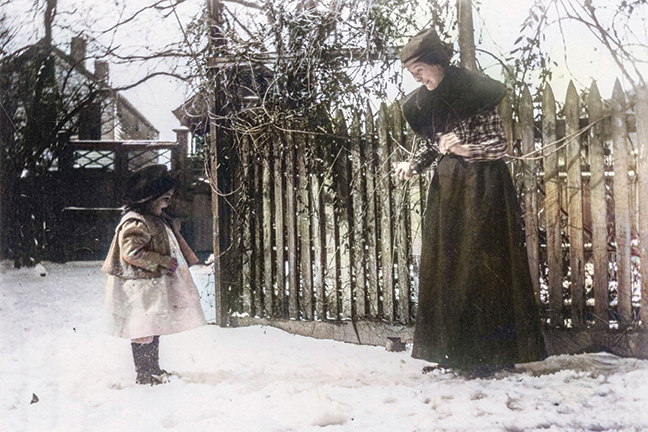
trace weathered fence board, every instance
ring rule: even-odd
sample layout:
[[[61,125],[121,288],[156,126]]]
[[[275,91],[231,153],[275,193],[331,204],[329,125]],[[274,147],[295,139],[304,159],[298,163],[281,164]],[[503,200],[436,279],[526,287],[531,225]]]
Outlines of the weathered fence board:
[[[286,211],[285,215],[286,231],[286,250],[288,289],[287,288],[288,302],[288,314],[291,319],[299,318],[298,302],[299,298],[298,246],[297,241],[297,222],[296,213],[297,209],[296,198],[297,177],[296,174],[296,151],[292,133],[286,134],[286,164],[285,168],[286,176]]]
[[[394,318],[394,261],[393,218],[391,217],[393,209],[392,196],[393,186],[391,172],[391,157],[393,149],[393,140],[390,135],[391,129],[390,115],[386,104],[382,103],[379,111],[378,144],[377,151],[378,155],[377,190],[379,198],[380,232],[380,251],[381,275],[380,294],[382,301],[382,317],[390,321]]]
[[[253,298],[253,309],[250,314],[253,316],[263,314],[263,300],[264,262],[263,256],[264,250],[263,227],[263,199],[264,195],[263,182],[263,172],[262,165],[257,157],[255,157],[255,149],[251,140],[251,153],[253,167],[252,196],[253,201],[252,203],[253,215],[251,219],[253,224],[250,228],[253,234],[252,239],[252,245],[253,249],[251,255],[253,260],[251,264],[253,268],[252,274],[254,279],[252,288]]]
[[[542,106],[543,117],[542,124],[543,143],[546,147],[544,155],[544,188],[545,194],[544,199],[547,266],[547,277],[549,289],[549,318],[551,326],[562,326],[563,290],[562,282],[563,278],[562,264],[563,260],[561,229],[561,190],[558,159],[558,146],[556,134],[556,111],[555,100],[552,89],[547,85],[544,92]]]
[[[259,310],[258,314],[262,316],[265,315],[271,317],[275,316],[274,301],[274,289],[275,277],[274,264],[276,260],[276,254],[274,248],[273,222],[274,216],[274,180],[273,169],[274,163],[271,157],[262,161],[263,207],[263,250],[261,254],[263,258],[264,265],[262,282],[264,299],[264,310]]]
[[[284,161],[285,153],[285,147],[283,139],[275,141],[274,156],[274,214],[275,248],[275,256],[276,287],[274,290],[278,308],[276,316],[283,316],[286,308],[285,298],[286,290],[286,231],[285,226],[286,222],[285,213],[285,180],[286,174]]]
[[[642,282],[640,312],[640,318],[643,324],[648,323],[648,88],[644,85],[638,89],[635,104],[637,123],[636,121],[638,157],[638,164],[637,168],[639,183],[639,224],[641,261],[641,278]]]
[[[315,171],[311,177],[312,208],[311,213],[311,225],[313,256],[313,290],[316,296],[315,313],[317,319],[326,319],[327,310],[326,305],[325,274],[327,266],[326,241],[326,229],[323,186],[323,179],[324,173]]]
[[[337,232],[336,248],[338,267],[337,284],[339,317],[345,319],[352,317],[352,301],[355,291],[355,281],[353,277],[353,270],[355,259],[353,246],[355,242],[353,228],[353,203],[350,184],[351,179],[350,152],[349,144],[350,144],[346,122],[341,112],[338,112],[336,120],[336,132],[340,148],[337,160],[337,168],[335,178],[337,202],[335,216],[337,221],[335,225]]]
[[[614,204],[617,277],[617,312],[619,319],[622,323],[629,323],[632,319],[632,310],[631,306],[632,294],[631,265],[631,254],[630,195],[628,174],[629,170],[629,154],[632,149],[628,148],[626,139],[627,133],[625,113],[625,96],[618,79],[615,84],[611,103],[614,179]]]
[[[397,283],[398,295],[397,320],[403,323],[408,323],[411,319],[411,284],[410,275],[411,255],[410,222],[410,183],[406,182],[394,190],[394,202],[395,234],[394,249],[396,253],[398,279]],[[407,160],[405,152],[404,120],[401,113],[401,106],[395,103],[392,107],[392,135],[394,143],[394,158],[401,160]],[[392,169],[391,162],[388,168]]]
[[[365,234],[367,267],[367,283],[366,287],[367,307],[367,316],[374,318],[378,316],[379,310],[379,276],[380,272],[379,253],[378,226],[379,221],[377,199],[377,177],[378,173],[377,166],[374,116],[369,106],[365,118],[365,136],[362,143],[363,149],[364,161],[366,172],[365,176],[367,204],[365,215],[366,226],[367,230]]]
[[[242,251],[243,267],[241,277],[242,312],[252,315],[253,301],[252,297],[255,284],[256,284],[254,248],[253,244],[256,234],[254,218],[255,212],[250,212],[241,215],[241,220],[247,225],[247,229],[242,229]],[[251,157],[250,139],[247,136],[240,140],[241,146],[241,157],[244,162],[241,167],[242,179],[245,188],[249,195],[252,195],[254,179],[254,164]]]
[[[584,300],[585,296],[584,277],[585,266],[583,235],[583,186],[581,164],[580,128],[579,124],[580,116],[580,101],[573,82],[570,82],[564,109],[565,113],[566,162],[567,178],[568,231],[570,258],[570,277],[571,319],[573,327],[579,329],[584,326]]]
[[[296,211],[298,220],[299,252],[300,259],[299,266],[303,318],[307,320],[314,320],[314,315],[313,269],[312,236],[310,218],[310,190],[310,176],[307,170],[305,157],[306,151],[306,138],[302,135],[296,136],[297,144],[297,156],[298,198]]]
[[[602,330],[609,329],[608,245],[606,186],[607,182],[605,163],[604,141],[602,136],[603,130],[602,120],[604,117],[601,97],[597,86],[594,81],[590,88],[588,99],[588,110],[589,120],[592,127],[589,134],[590,176],[590,197],[592,220],[592,255],[594,275],[592,284],[594,293],[594,312],[595,326]]]
[[[532,272],[534,290],[539,299],[540,293],[539,274],[540,264],[540,246],[538,236],[532,234],[538,232],[539,223],[538,216],[538,194],[537,165],[535,151],[534,125],[533,112],[533,103],[529,89],[525,86],[521,97],[520,108],[521,149],[523,155],[529,155],[527,160],[523,160],[524,214],[524,220],[526,236],[527,251],[529,262],[529,266]]]
[[[359,316],[363,317],[367,316],[366,288],[367,284],[367,252],[366,248],[367,242],[366,236],[367,230],[365,215],[367,210],[366,177],[367,173],[365,162],[364,147],[361,140],[361,131],[360,118],[355,112],[352,119],[351,134],[351,160],[352,178],[351,183],[353,200],[352,205],[353,215],[351,219],[351,227],[354,237],[354,241],[351,246],[355,258],[353,267],[354,291],[352,302],[352,315],[354,319]]]

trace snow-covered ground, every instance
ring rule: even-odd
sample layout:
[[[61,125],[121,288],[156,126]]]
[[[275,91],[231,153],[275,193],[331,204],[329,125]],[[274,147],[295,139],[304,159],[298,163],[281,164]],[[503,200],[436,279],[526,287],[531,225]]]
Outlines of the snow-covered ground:
[[[421,373],[426,363],[411,358],[409,352],[393,353],[381,347],[362,346],[290,335],[272,327],[222,328],[210,325],[187,333],[161,337],[161,366],[175,373],[168,384],[153,387],[136,385],[129,342],[104,335],[102,301],[104,278],[99,263],[44,264],[48,272],[44,277],[35,269],[13,269],[7,262],[0,265],[0,432],[153,431],[213,432],[336,431],[406,432],[417,431],[648,431],[648,361],[618,358],[607,354],[559,356],[487,380],[469,380],[446,373]],[[205,268],[194,270],[197,280],[205,281]]]

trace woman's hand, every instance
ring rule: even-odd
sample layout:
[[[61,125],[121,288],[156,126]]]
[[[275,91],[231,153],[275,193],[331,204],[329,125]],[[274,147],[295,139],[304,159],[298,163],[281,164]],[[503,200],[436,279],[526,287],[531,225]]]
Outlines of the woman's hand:
[[[461,142],[455,133],[451,133],[443,135],[439,138],[439,149],[442,154],[453,153],[460,155],[462,154],[463,146]]]
[[[413,177],[415,173],[412,168],[410,162],[400,162],[398,163],[393,163],[392,166],[394,170],[394,173],[397,178],[402,181],[404,180],[408,180]]]

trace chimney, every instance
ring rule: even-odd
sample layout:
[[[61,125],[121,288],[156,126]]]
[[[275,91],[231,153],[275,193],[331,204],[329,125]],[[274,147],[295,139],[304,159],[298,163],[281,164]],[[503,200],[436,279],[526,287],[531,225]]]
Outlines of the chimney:
[[[86,46],[86,40],[81,36],[77,36],[72,38],[71,43],[70,55],[78,66],[85,68]]]
[[[107,61],[95,60],[94,65],[94,74],[97,80],[104,83],[104,84],[108,85],[109,81],[109,65]]]

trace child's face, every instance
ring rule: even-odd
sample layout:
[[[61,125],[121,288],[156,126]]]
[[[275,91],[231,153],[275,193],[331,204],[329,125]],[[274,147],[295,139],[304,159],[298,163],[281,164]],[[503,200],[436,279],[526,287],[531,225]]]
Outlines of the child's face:
[[[167,192],[158,198],[148,203],[147,208],[150,213],[159,216],[161,216],[163,209],[167,208],[170,204],[171,198],[174,192],[174,189],[172,189]]]

